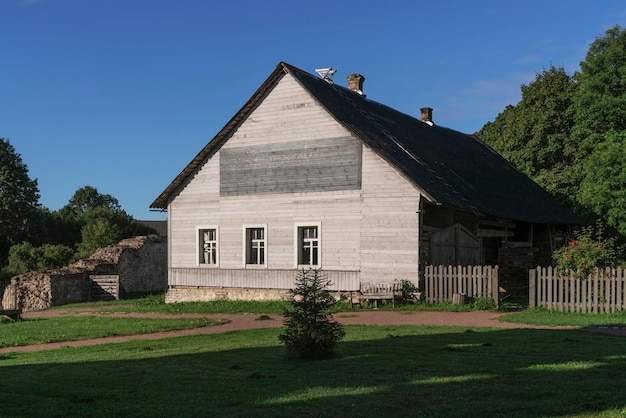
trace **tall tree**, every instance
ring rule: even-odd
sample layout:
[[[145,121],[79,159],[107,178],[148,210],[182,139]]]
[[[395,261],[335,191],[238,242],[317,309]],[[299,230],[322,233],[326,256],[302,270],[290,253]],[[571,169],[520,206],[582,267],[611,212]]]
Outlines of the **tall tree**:
[[[117,199],[108,194],[101,194],[95,187],[89,186],[85,186],[76,190],[65,206],[54,213],[56,220],[64,226],[63,239],[59,244],[70,245],[74,245],[80,243],[84,238],[82,230],[91,218],[92,221],[94,216],[88,218],[87,214],[92,211],[96,210],[102,213],[106,212],[108,218],[111,218],[116,213],[123,212]],[[104,208],[104,212],[100,209]]]
[[[13,243],[20,242],[25,236],[29,219],[33,214],[38,206],[39,192],[36,179],[30,179],[27,167],[8,140],[0,137],[0,266],[5,264],[9,248]]]
[[[607,133],[603,142],[598,143],[585,162],[587,169],[581,182],[578,197],[580,204],[590,216],[602,219],[610,227],[616,230],[622,237],[626,237],[626,131],[612,132]]]
[[[130,221],[129,217],[125,213],[115,212],[105,206],[102,206],[88,210],[85,215],[85,223],[81,230],[82,240],[77,246],[77,254],[79,258],[84,258],[88,257],[99,248],[115,244],[125,237],[124,230],[126,226]]]
[[[574,203],[572,194],[575,184],[568,176],[568,169],[573,163],[572,146],[570,137],[573,121],[570,108],[576,85],[573,79],[565,72],[564,68],[552,66],[537,74],[534,81],[521,87],[521,100],[516,106],[508,106],[494,121],[487,124],[480,130],[479,136],[518,168],[562,201],[570,204]]]
[[[105,207],[114,212],[120,211],[122,210],[118,200],[109,194],[101,194],[95,187],[89,186],[84,186],[75,191],[75,192],[68,202],[59,212],[64,218],[80,219],[91,209],[102,207]]]
[[[616,26],[607,31],[604,36],[597,38],[591,45],[579,72],[574,75],[578,85],[573,102],[573,111],[575,123],[573,134],[573,141],[578,144],[575,174],[580,183],[580,188],[577,198],[582,215],[603,219],[609,227],[617,229],[622,237],[626,237],[626,86],[626,30]]]
[[[603,37],[598,37],[591,45],[584,61],[580,63],[581,70],[574,75],[578,85],[573,101],[574,115],[576,127],[574,131],[577,140],[590,146],[586,150],[591,149],[594,144],[603,140],[602,135],[610,131],[622,131],[626,129],[626,31],[617,26],[608,30]]]

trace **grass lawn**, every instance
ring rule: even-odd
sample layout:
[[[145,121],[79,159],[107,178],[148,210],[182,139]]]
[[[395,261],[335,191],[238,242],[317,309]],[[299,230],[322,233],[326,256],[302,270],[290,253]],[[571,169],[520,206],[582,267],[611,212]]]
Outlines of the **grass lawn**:
[[[538,325],[561,326],[576,326],[580,327],[603,326],[609,326],[626,327],[626,311],[621,311],[609,314],[575,313],[562,312],[536,308],[501,317],[500,320],[508,322]]]
[[[219,324],[225,322],[221,320],[215,320],[203,318],[156,319],[142,318],[119,318],[101,317],[63,316],[47,318],[22,320],[15,322],[0,322],[0,348],[25,345],[96,338],[112,336],[130,335],[195,328]]]
[[[288,356],[278,340],[279,329],[261,329],[151,341],[137,341],[108,345],[0,355],[0,415],[15,417],[107,416],[164,417],[218,416],[223,417],[349,417],[382,416],[497,417],[582,416],[623,417],[626,413],[626,338],[577,330],[496,329],[425,326],[346,326],[347,336],[341,344],[336,358],[319,362],[305,362]]]
[[[408,417],[535,417],[539,416],[626,417],[626,338],[577,330],[506,329],[428,326],[345,326],[347,333],[334,359],[318,362],[306,362],[289,357],[277,338],[282,329],[272,328],[74,348],[28,353],[0,354],[0,416],[16,417],[117,416],[150,417],[160,416],[281,417],[361,417],[370,415]],[[0,346],[139,333],[212,325],[208,319],[168,319],[89,317],[74,315],[0,324]],[[109,312],[220,313],[282,313],[284,303],[228,302],[164,304],[161,296],[115,303],[74,305]],[[585,326],[594,325],[626,326],[626,314],[599,315],[567,314],[543,310],[531,310],[504,316],[509,321],[537,324]],[[437,307],[407,305],[400,310],[441,309]]]

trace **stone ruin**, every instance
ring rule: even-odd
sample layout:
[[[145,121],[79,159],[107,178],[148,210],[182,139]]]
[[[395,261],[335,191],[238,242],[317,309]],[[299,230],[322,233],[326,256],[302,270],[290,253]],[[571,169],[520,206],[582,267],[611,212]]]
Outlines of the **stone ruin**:
[[[167,242],[165,238],[154,235],[149,235],[122,240],[118,244],[99,249],[90,257],[60,269],[40,272],[30,272],[13,277],[9,285],[5,288],[2,300],[2,306],[25,311],[37,310],[65,304],[83,302],[105,298],[118,298],[126,294],[139,294],[164,292],[167,288]],[[115,294],[108,288],[103,291],[104,285],[98,283],[103,279],[115,282]]]

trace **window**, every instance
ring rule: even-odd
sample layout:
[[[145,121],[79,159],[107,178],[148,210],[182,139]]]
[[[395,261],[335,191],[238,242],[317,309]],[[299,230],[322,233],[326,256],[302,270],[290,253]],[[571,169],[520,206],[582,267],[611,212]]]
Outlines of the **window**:
[[[246,247],[245,261],[246,265],[260,265],[262,266],[266,264],[266,227],[247,227],[245,230],[245,249]]]
[[[218,264],[218,237],[217,228],[200,228],[198,233],[199,239],[199,264],[217,266]]]
[[[296,225],[296,232],[297,266],[307,266],[316,267],[321,265],[320,258],[320,231],[321,229],[319,224],[315,225]]]

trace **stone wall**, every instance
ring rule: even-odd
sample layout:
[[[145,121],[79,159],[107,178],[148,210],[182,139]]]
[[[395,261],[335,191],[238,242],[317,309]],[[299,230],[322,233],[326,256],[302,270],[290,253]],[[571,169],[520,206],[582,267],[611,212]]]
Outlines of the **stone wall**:
[[[149,293],[162,292],[167,289],[167,243],[164,238],[156,236],[145,236],[123,240],[116,245],[100,249],[93,254],[89,259],[81,260],[69,266],[58,270],[42,272],[31,272],[13,277],[10,285],[6,287],[2,301],[12,305],[14,300],[17,300],[17,308],[26,311],[43,309],[60,305],[88,301],[90,295],[91,275],[119,275],[120,285],[123,293]]]
[[[165,239],[158,237],[152,237],[143,241],[141,246],[129,246],[120,254],[117,264],[118,273],[120,277],[120,284],[123,290],[127,293],[150,293],[164,292],[167,288],[167,243]],[[128,244],[133,244],[132,240]]]

